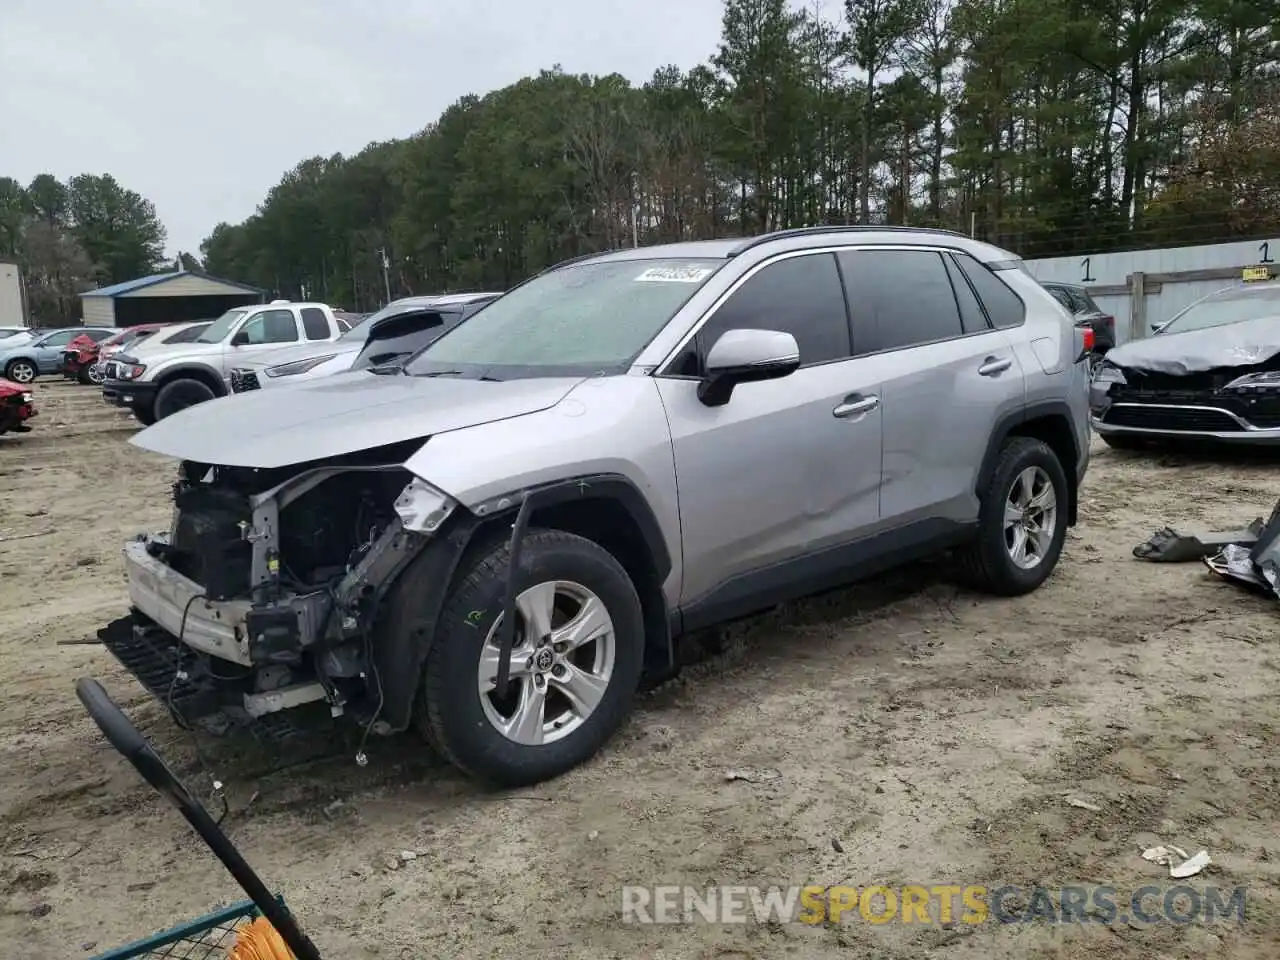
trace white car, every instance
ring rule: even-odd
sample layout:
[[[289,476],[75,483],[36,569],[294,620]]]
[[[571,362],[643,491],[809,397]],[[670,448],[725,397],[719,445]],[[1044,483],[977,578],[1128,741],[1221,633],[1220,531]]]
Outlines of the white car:
[[[308,344],[259,360],[238,365],[230,371],[229,384],[234,394],[282,384],[291,384],[347,371],[364,359],[371,335],[377,330],[395,335],[401,332],[387,329],[385,322],[395,318],[396,324],[411,323],[413,328],[404,338],[422,347],[430,339],[429,330],[443,332],[467,314],[499,297],[499,293],[487,292],[409,297],[394,301],[379,311],[367,317],[332,343]],[[402,342],[400,350],[379,350],[380,354],[398,354],[411,344]]]

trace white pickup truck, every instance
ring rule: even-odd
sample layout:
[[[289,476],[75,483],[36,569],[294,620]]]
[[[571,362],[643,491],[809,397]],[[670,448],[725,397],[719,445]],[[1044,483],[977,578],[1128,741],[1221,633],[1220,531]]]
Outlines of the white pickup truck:
[[[343,330],[330,307],[326,304],[277,300],[270,303],[232,308],[211,324],[196,341],[139,351],[137,355],[117,354],[104,369],[103,396],[106,403],[130,409],[141,423],[147,426],[180,410],[228,394],[230,369],[251,360],[260,360],[302,344],[336,340]]]

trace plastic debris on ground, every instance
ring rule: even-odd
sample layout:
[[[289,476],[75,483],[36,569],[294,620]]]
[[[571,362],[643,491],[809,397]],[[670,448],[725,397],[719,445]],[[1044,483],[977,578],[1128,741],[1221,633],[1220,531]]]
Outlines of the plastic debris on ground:
[[[1197,875],[1213,862],[1206,850],[1202,850],[1190,857],[1180,848],[1171,845],[1148,848],[1141,854],[1144,860],[1160,864],[1169,868],[1171,878],[1182,879]]]
[[[1181,532],[1171,527],[1163,527],[1132,550],[1136,558],[1154,562],[1176,563],[1200,560],[1216,575],[1280,600],[1280,501],[1267,519],[1257,518],[1245,528],[1232,531],[1197,533]]]

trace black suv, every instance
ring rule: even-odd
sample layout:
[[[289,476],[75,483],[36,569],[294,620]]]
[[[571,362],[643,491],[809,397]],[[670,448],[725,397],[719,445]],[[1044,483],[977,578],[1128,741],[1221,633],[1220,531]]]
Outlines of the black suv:
[[[1093,300],[1085,287],[1079,285],[1052,281],[1042,281],[1041,285],[1073,314],[1077,327],[1087,327],[1093,330],[1094,338],[1093,352],[1098,356],[1103,356],[1116,345],[1115,332],[1115,317],[1101,310]]]

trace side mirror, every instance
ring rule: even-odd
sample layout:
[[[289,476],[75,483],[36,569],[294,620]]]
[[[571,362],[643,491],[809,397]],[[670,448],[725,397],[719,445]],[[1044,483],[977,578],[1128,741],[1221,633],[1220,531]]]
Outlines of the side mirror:
[[[248,332],[242,328],[234,334],[230,342],[231,346],[240,346],[248,344],[250,342]]]
[[[698,388],[698,397],[707,407],[727,404],[737,384],[782,378],[792,374],[800,365],[799,349],[793,334],[778,331],[750,329],[735,329],[727,331],[719,337],[708,352],[704,377]]]

